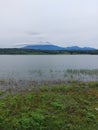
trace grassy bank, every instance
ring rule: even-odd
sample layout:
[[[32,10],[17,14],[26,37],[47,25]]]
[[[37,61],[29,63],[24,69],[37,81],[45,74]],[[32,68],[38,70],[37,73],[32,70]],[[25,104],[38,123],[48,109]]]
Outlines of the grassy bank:
[[[17,94],[13,95],[9,92],[6,96],[1,97],[5,93],[1,91],[0,92],[0,98],[1,96],[0,102],[0,130],[98,130],[98,82],[81,83],[77,82],[78,83],[75,82],[68,84],[53,85],[48,87],[46,86],[33,88],[31,91],[22,91]]]

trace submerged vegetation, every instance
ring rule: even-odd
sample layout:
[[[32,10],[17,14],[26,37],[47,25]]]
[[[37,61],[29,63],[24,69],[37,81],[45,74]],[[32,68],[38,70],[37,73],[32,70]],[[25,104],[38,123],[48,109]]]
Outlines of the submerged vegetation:
[[[67,77],[65,76],[69,77],[69,80],[78,81],[87,81],[85,82],[90,81],[98,81],[98,69],[67,69],[66,71],[65,69],[64,76]]]
[[[30,84],[26,85],[27,89],[24,90],[17,93],[16,94],[11,92],[11,87],[9,90],[3,91],[1,89],[0,94],[0,130],[98,130],[98,82],[84,82],[86,83],[80,82],[67,82],[65,83],[57,84],[53,84],[49,86],[45,85],[36,87],[29,87],[32,89],[28,89]],[[4,80],[3,83],[1,84],[4,84]],[[8,91],[7,93],[5,92]],[[5,95],[3,94],[6,93]]]
[[[98,69],[67,69],[66,71],[67,73],[78,74],[83,74],[94,75],[98,75]]]

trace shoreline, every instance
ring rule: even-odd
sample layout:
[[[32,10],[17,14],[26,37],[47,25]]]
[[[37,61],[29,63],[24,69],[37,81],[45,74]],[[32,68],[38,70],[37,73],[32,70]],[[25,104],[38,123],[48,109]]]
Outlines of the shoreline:
[[[81,85],[87,86],[91,83],[92,85],[92,83],[97,84],[98,82],[98,81],[85,81],[69,80],[60,80],[62,79],[54,80],[44,80],[40,81],[32,80],[18,80],[10,79],[6,80],[2,79],[4,80],[0,80],[0,92],[4,93],[4,95],[8,94],[9,93],[13,95],[18,93],[25,92],[35,91],[40,88],[43,87],[47,86],[48,87],[55,86],[55,85],[59,86],[64,85],[69,86],[71,85],[79,87],[79,84],[81,88]]]

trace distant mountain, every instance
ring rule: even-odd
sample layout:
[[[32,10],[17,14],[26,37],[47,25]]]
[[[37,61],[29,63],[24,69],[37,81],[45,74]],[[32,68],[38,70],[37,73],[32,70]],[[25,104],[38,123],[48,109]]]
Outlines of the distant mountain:
[[[47,44],[43,43],[45,44],[41,44],[31,45],[27,45],[21,48],[28,49],[41,50],[65,50],[63,49],[65,48],[61,47],[51,44],[47,43],[49,44],[45,43]]]
[[[83,50],[81,51],[85,50],[83,51],[88,50],[97,50],[95,48],[87,47],[82,47],[76,46],[72,46],[70,47],[66,47],[65,50],[73,51],[72,50],[74,51]]]
[[[95,48],[87,47],[79,47],[77,46],[65,47],[66,48],[62,47],[48,43],[44,44],[46,43],[42,44],[38,44],[32,45],[26,45],[23,47],[21,48],[25,49],[29,49],[40,50],[53,50],[51,51],[56,50],[61,50],[72,51],[76,51],[83,50],[81,51],[85,50],[83,51],[88,50],[97,50]]]

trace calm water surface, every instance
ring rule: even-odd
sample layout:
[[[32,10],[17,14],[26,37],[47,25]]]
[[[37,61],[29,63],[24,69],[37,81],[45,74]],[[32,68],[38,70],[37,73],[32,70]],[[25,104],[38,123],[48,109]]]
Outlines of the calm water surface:
[[[35,80],[46,80],[59,79],[63,79],[68,78],[68,75],[64,72],[68,69],[98,69],[98,56],[96,55],[0,55],[0,79],[4,79],[9,78],[18,79]],[[86,74],[86,78],[88,78],[87,76]],[[96,78],[97,80],[97,75]]]

